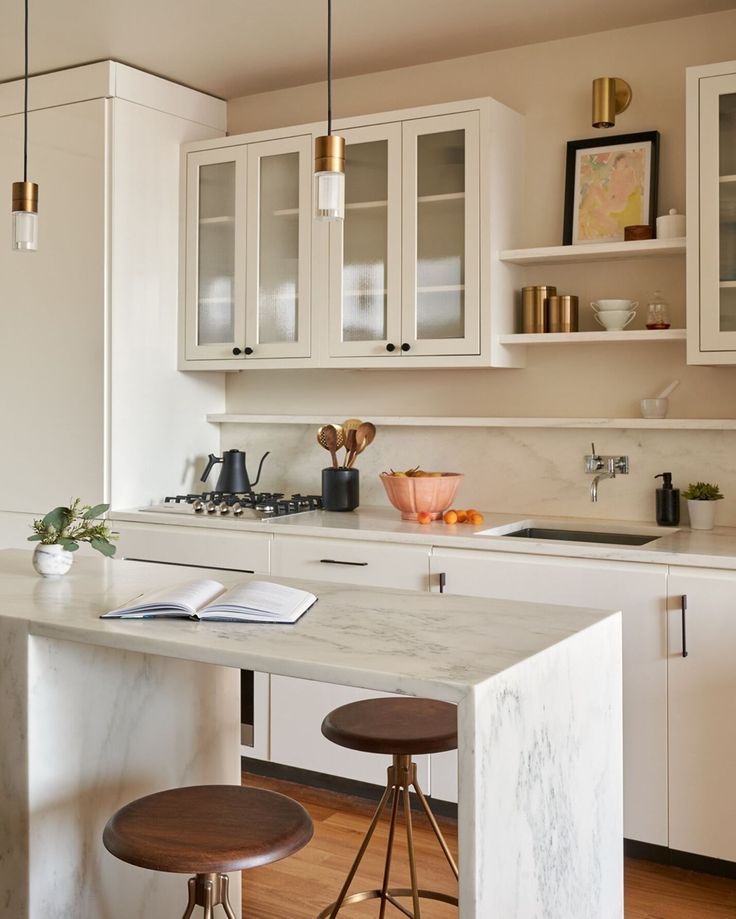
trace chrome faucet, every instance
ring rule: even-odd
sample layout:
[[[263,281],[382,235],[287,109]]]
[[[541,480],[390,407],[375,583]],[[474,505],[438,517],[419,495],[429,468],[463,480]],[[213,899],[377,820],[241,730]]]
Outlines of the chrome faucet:
[[[598,485],[601,480],[615,478],[616,474],[629,474],[629,457],[624,455],[598,455],[595,450],[595,446],[593,442],[591,454],[584,457],[586,473],[595,474],[590,487],[591,502],[598,502]]]

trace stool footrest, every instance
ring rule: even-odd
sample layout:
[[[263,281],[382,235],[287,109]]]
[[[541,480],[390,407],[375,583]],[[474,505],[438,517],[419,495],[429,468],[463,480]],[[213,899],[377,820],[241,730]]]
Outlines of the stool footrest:
[[[386,900],[408,917],[412,919],[414,914],[408,910],[395,899],[399,897],[413,897],[413,892],[411,888],[392,888],[386,891]],[[363,902],[375,899],[381,900],[382,891],[377,889],[358,892],[345,897],[342,906]],[[457,906],[458,898],[446,893],[419,888],[418,893],[419,898],[438,901]],[[318,915],[316,919],[327,919],[334,908],[337,901],[324,908]]]

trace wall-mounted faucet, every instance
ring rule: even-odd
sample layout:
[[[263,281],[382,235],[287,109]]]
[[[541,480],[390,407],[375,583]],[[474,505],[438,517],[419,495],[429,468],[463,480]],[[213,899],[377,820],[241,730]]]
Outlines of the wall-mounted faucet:
[[[624,455],[598,455],[595,450],[595,444],[591,443],[592,453],[584,457],[586,473],[595,475],[591,484],[590,493],[592,502],[598,502],[598,484],[602,479],[615,478],[617,473],[625,475],[629,473],[629,457]]]

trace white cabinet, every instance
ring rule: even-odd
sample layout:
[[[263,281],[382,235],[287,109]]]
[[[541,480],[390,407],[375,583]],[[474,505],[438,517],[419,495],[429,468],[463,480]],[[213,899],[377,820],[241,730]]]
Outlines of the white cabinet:
[[[674,849],[736,862],[736,790],[733,783],[736,770],[736,668],[733,661],[736,644],[736,573],[683,568],[671,570],[669,585],[669,812],[670,825],[669,846]],[[683,597],[686,605],[683,618]]]
[[[736,62],[688,69],[687,136],[687,214],[688,222],[687,287],[688,313],[688,358],[690,363],[736,363]]]
[[[245,363],[310,357],[311,243],[311,133],[247,143],[195,144],[184,147],[185,256],[183,310],[183,366],[198,369],[204,361],[225,361],[235,369]]]
[[[432,589],[437,590],[440,572],[445,574],[445,592],[505,599],[623,610],[624,727],[624,812],[626,838],[667,846],[667,679],[666,620],[667,570],[664,566],[531,556],[507,553],[434,549],[431,561]],[[453,775],[446,768],[442,791],[439,795],[440,774],[433,766],[433,794],[453,799]]]
[[[323,718],[334,708],[361,699],[389,695],[344,686],[277,676],[271,677],[271,760],[286,765],[377,784],[384,784],[390,757],[361,753],[340,747],[323,738],[320,728]],[[273,539],[271,575],[304,579],[310,579],[368,586],[427,590],[430,547],[397,545],[354,540],[283,536],[277,533]],[[428,788],[429,756],[418,757],[420,781]]]
[[[415,357],[480,354],[480,262],[481,240],[480,201],[480,111],[474,110],[344,130],[346,145],[346,211],[344,223],[331,226],[329,322],[329,357],[391,357],[410,361]]]

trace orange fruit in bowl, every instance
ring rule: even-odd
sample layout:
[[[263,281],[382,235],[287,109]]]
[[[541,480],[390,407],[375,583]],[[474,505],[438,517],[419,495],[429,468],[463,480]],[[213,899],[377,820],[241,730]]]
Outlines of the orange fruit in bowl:
[[[458,523],[458,517],[457,512],[453,509],[449,509],[444,513],[443,517],[444,523],[450,525]]]
[[[432,523],[432,516],[430,512],[422,511],[417,514],[417,523],[424,525]]]

